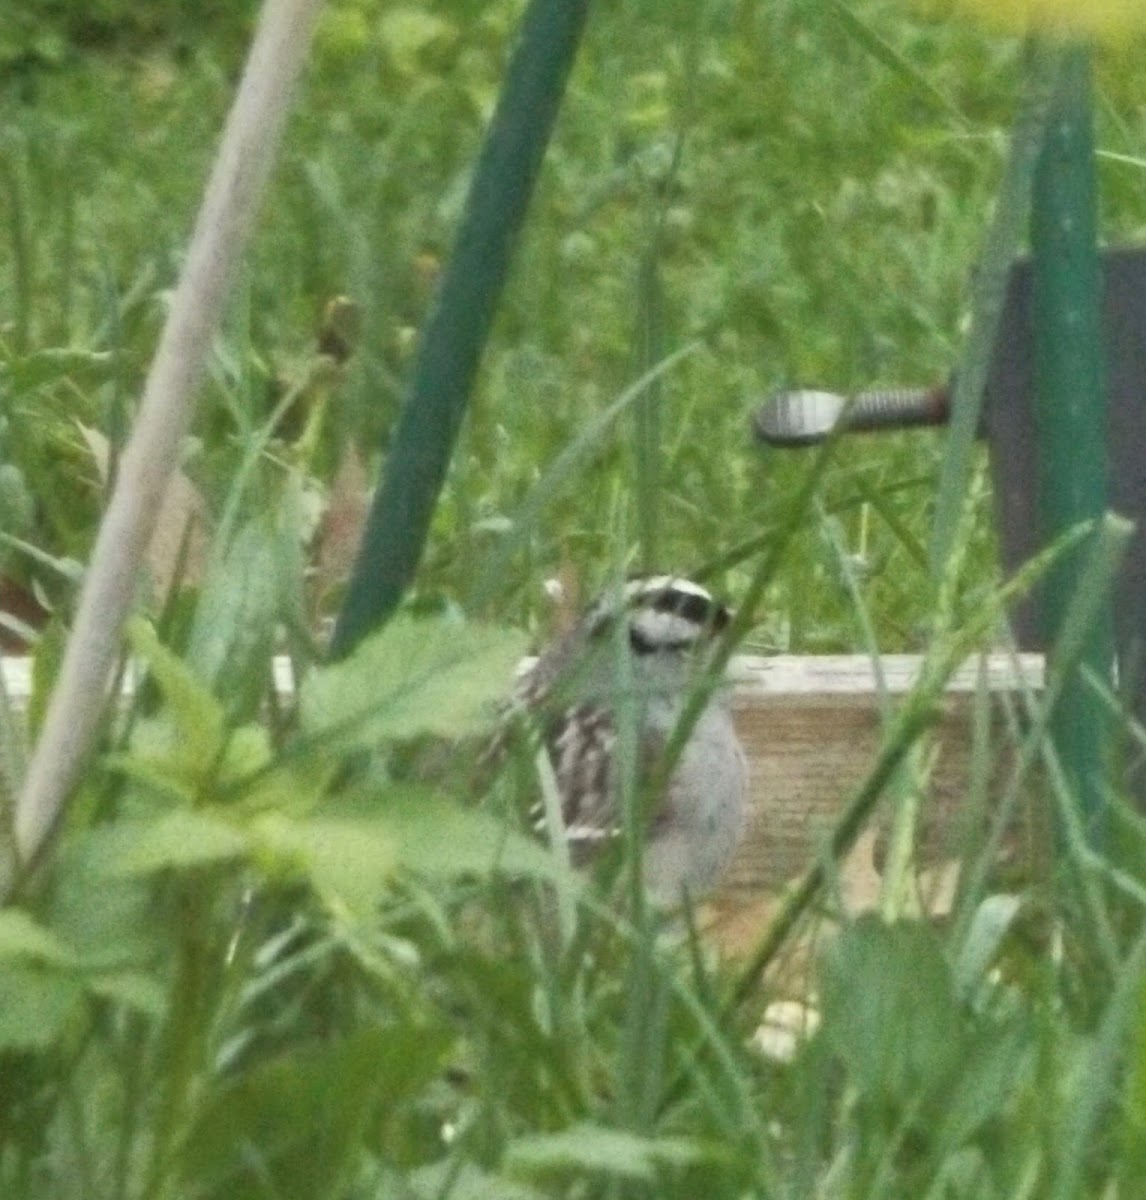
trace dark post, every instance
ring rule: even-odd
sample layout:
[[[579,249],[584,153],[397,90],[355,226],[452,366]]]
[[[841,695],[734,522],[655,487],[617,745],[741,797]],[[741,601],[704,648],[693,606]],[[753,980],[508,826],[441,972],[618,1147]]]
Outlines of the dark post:
[[[332,655],[339,658],[396,609],[417,568],[512,255],[586,21],[590,0],[532,0],[525,14],[495,113],[480,151],[454,247],[419,346],[413,376],[393,438],[382,482],[375,493],[357,560],[333,638]]]
[[[1039,517],[1047,543],[1082,521],[1098,517],[1107,508],[1107,416],[1103,369],[1100,267],[1096,244],[1096,194],[1090,49],[1080,44],[1068,49],[1034,186],[1032,221]],[[1078,667],[1064,688],[1052,726],[1057,752],[1081,806],[1083,821],[1095,836],[1100,835],[1107,756],[1108,722],[1101,705],[1081,677],[1084,666],[1103,680],[1110,680],[1113,646],[1109,603],[1088,634]],[[1086,554],[1085,544],[1064,559],[1046,581],[1043,607],[1049,645],[1057,639]]]

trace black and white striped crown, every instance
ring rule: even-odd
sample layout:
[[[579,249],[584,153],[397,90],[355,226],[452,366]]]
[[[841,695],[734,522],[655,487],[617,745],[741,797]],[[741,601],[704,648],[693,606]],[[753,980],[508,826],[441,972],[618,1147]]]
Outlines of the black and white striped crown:
[[[686,649],[726,628],[731,620],[730,610],[699,585],[679,576],[661,575],[630,580],[620,588],[604,594],[591,609],[588,617],[590,636],[598,636],[622,617],[628,622],[630,643],[635,652],[643,654]]]

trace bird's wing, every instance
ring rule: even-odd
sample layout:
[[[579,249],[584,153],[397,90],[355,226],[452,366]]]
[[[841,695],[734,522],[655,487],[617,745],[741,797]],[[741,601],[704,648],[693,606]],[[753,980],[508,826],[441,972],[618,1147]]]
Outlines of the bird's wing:
[[[590,861],[603,847],[623,834],[623,817],[619,807],[616,761],[617,729],[613,713],[605,706],[584,704],[567,710],[551,724],[546,742],[561,802],[562,819],[573,865],[580,866]],[[638,780],[646,780],[652,765],[663,750],[662,739],[651,739],[646,730],[639,749]],[[544,806],[539,803],[531,809],[530,816],[535,831],[542,835],[547,831]],[[653,820],[655,826],[660,816],[659,812]]]

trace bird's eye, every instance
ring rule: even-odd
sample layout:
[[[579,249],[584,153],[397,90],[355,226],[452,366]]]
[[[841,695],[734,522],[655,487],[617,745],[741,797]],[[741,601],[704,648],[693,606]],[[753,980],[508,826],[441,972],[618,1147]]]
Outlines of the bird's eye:
[[[657,646],[644,631],[637,627],[630,624],[629,633],[630,646],[635,654],[641,655],[650,654],[656,652]]]

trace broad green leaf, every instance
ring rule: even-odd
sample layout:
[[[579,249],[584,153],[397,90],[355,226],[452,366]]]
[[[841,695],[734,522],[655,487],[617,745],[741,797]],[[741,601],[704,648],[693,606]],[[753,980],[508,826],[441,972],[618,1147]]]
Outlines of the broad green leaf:
[[[307,876],[317,892],[329,901],[338,898],[358,915],[368,915],[377,903],[397,863],[394,839],[386,819],[380,814],[369,817],[316,816],[295,820],[277,813],[269,813],[252,822],[251,833],[262,865],[273,873],[299,873]]]
[[[48,1048],[60,1035],[83,998],[83,986],[69,976],[36,968],[4,964],[0,969],[0,1050],[31,1050]]]
[[[483,875],[493,871],[512,876],[551,877],[554,867],[552,857],[543,847],[491,815],[436,797],[415,794],[394,799],[382,799],[379,814],[393,840],[398,863],[406,870],[431,877],[454,878],[465,875]]]
[[[163,1017],[167,1006],[167,995],[163,986],[158,980],[138,972],[125,971],[110,973],[102,973],[84,977],[84,982],[88,991],[102,998],[114,1001],[152,1017]]]
[[[288,758],[252,775],[248,772],[236,772],[236,783],[247,780],[238,798],[238,804],[248,813],[274,811],[293,816],[302,816],[313,810],[326,794],[337,766],[314,755],[302,757]]]
[[[115,827],[101,825],[65,842],[57,864],[48,909],[49,924],[88,968],[111,972],[152,962],[162,950],[167,933],[161,914],[157,910],[149,880],[123,877],[116,873],[124,842]]]
[[[237,782],[254,775],[270,765],[273,757],[273,751],[269,733],[262,725],[248,724],[233,730],[228,737],[224,754],[218,770],[218,780],[221,785]]]
[[[14,908],[0,909],[0,961],[15,959],[21,959],[62,966],[72,963],[75,957],[52,931],[37,923],[29,914]]]
[[[35,519],[35,503],[24,476],[19,467],[11,463],[0,463],[0,528],[17,537],[23,538],[28,536]]]
[[[659,1167],[679,1167],[726,1156],[726,1151],[693,1140],[677,1137],[650,1138],[624,1131],[583,1123],[557,1133],[526,1136],[511,1143],[505,1154],[504,1168],[513,1175],[533,1176],[561,1173],[593,1173],[653,1182]]]
[[[998,29],[1004,29],[1019,35],[1029,35],[1036,32],[1052,38],[1082,42],[1097,38],[1129,45],[1146,26],[1146,9],[1136,0],[989,0],[912,0],[916,7],[948,16],[960,10]]]
[[[198,749],[180,739],[172,723],[164,713],[157,718],[139,721],[136,726],[129,753],[108,757],[109,765],[154,790],[189,806],[195,806],[232,784],[237,784],[249,778],[259,778],[273,757],[269,734],[262,726],[245,725],[227,735],[223,753],[207,758],[202,757]]]
[[[168,869],[193,868],[245,857],[251,850],[251,841],[247,834],[230,821],[208,813],[177,809],[151,820],[122,821],[108,831],[110,845],[118,844],[109,870],[123,877],[142,876]]]
[[[192,807],[200,800],[205,782],[205,774],[216,760],[187,753],[187,746],[178,737],[172,724],[164,714],[156,718],[139,720],[132,732],[130,753],[109,755],[106,761],[109,769],[121,772],[142,786],[145,792]]]
[[[900,921],[890,925],[870,914],[845,927],[824,954],[822,971],[823,1033],[844,1063],[859,1091],[876,1100],[903,1103],[943,1085],[962,1054],[961,1020],[950,969],[933,932],[920,922]]]
[[[146,663],[162,694],[165,704],[162,718],[147,723],[148,733],[141,737],[140,755],[161,760],[167,755],[193,773],[198,769],[200,775],[210,769],[221,749],[224,735],[224,715],[222,706],[186,664],[160,643],[154,629],[146,622],[136,618],[128,624],[128,638],[134,652]]]
[[[1015,1098],[1030,1092],[1034,1084],[1034,1040],[1031,1030],[1025,1022],[1016,1021],[999,1027],[987,1026],[976,1031],[961,1053],[958,1073],[951,1086],[944,1090],[936,1130],[952,1150],[963,1145],[989,1123],[996,1120],[1015,1104]]]
[[[207,1096],[183,1148],[183,1171],[201,1194],[222,1197],[272,1195],[294,1200],[344,1195],[343,1180],[373,1129],[436,1076],[452,1039],[444,1025],[411,1023],[364,1030],[338,1043],[300,1051],[256,1067]]]
[[[346,748],[374,746],[382,740],[409,738],[424,734],[457,737],[475,733],[490,723],[497,701],[508,694],[526,642],[519,632],[466,624],[449,617],[421,618],[398,616],[366,641],[345,661],[315,672],[303,683],[300,696],[301,725],[306,734],[322,736]]]
[[[255,818],[250,825],[253,852],[261,868],[271,874],[305,875],[319,893],[329,901],[339,900],[358,915],[371,913],[397,869],[439,880],[500,873],[510,876],[551,877],[554,862],[544,848],[487,813],[479,812],[429,793],[394,789],[380,795],[364,794],[326,806],[310,816],[294,818],[273,810]]]

